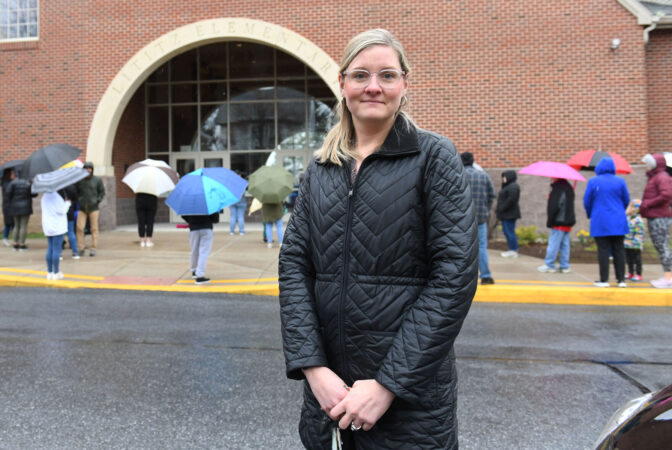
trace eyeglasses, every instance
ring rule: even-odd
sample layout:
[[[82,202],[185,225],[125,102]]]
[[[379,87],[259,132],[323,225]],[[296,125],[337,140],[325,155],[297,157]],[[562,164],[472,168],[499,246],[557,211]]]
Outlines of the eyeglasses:
[[[404,71],[393,69],[387,69],[372,73],[364,69],[355,69],[341,73],[346,80],[354,86],[360,88],[365,88],[370,84],[371,80],[374,75],[377,77],[378,84],[383,88],[391,88],[396,87],[402,78],[405,78],[406,75]]]

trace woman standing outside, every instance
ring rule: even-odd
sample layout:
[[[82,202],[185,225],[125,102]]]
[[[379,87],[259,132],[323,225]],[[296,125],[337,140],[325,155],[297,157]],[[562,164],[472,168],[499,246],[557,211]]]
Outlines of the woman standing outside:
[[[604,157],[597,165],[595,169],[597,176],[589,180],[583,199],[584,206],[587,216],[590,221],[590,234],[595,240],[598,248],[599,280],[594,283],[596,287],[608,287],[610,252],[613,256],[614,269],[618,287],[626,287],[625,278],[625,260],[624,237],[629,234],[628,220],[625,212],[630,202],[630,198],[626,183],[623,179],[615,175],[616,170],[614,160],[610,157]]]
[[[476,223],[470,192],[459,155],[449,139],[417,128],[402,110],[407,101],[409,65],[400,42],[386,30],[376,29],[355,36],[346,47],[338,76],[343,99],[339,104],[340,122],[330,131],[321,150],[306,171],[280,254],[280,296],[283,340],[287,377],[304,380],[304,399],[299,428],[302,442],[308,449],[329,448],[339,426],[344,448],[457,448],[457,425],[455,413],[457,385],[453,346],[474,295],[478,280]]]
[[[140,239],[140,247],[153,247],[154,243],[152,242],[153,228],[155,218],[157,209],[157,196],[147,193],[137,193],[135,198],[136,212],[138,220],[138,231]]]
[[[27,251],[28,249],[25,243],[29,218],[33,214],[32,202],[32,198],[38,195],[31,193],[31,183],[25,179],[18,176],[9,183],[7,190],[7,198],[9,202],[9,212],[12,214],[14,223],[14,234],[13,232],[14,244],[13,246],[15,251]]]
[[[515,230],[515,226],[516,220],[521,218],[520,208],[519,207],[520,189],[517,181],[517,176],[515,171],[511,170],[503,172],[502,177],[502,187],[498,195],[496,210],[497,218],[502,222],[502,229],[507,241],[508,251],[501,253],[501,256],[505,258],[518,258],[518,242]]]
[[[661,278],[651,281],[652,285],[657,288],[672,288],[672,253],[669,246],[670,234],[670,228],[672,224],[672,211],[671,207],[672,197],[672,180],[667,173],[665,160],[663,154],[647,155],[642,160],[649,169],[646,174],[648,178],[644,191],[640,207],[640,215],[647,219],[648,231],[654,246],[659,255],[664,274]]]
[[[43,194],[41,201],[43,231],[47,239],[47,245],[46,260],[48,273],[47,274],[47,280],[58,280],[63,279],[64,275],[59,269],[60,258],[65,234],[68,232],[68,225],[67,214],[71,204],[70,200],[65,200],[57,192],[48,192]]]

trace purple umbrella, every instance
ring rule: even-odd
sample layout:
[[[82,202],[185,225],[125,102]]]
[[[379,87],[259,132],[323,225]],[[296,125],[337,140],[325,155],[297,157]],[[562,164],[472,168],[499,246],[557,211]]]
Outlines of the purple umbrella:
[[[525,174],[546,177],[581,181],[586,181],[584,177],[575,169],[564,163],[549,161],[538,161],[518,171],[519,174]]]

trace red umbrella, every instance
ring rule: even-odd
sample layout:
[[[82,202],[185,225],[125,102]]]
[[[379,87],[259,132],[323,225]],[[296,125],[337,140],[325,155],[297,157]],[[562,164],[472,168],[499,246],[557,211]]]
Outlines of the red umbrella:
[[[607,156],[613,158],[615,165],[617,174],[628,174],[634,171],[624,158],[613,152],[606,152],[599,150],[585,150],[579,152],[570,158],[570,160],[566,163],[577,170],[589,170],[594,171],[600,160]]]

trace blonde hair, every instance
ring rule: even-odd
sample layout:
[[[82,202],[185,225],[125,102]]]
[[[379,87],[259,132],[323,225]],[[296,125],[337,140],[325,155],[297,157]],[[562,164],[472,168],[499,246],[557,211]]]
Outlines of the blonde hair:
[[[340,166],[342,162],[354,159],[356,155],[354,145],[356,141],[354,126],[351,114],[347,107],[345,97],[336,105],[335,114],[337,123],[328,133],[321,148],[314,153],[317,161],[321,163],[330,162]],[[359,53],[368,48],[379,45],[390,47],[397,53],[402,71],[408,74],[410,69],[402,44],[386,29],[372,29],[359,34],[352,39],[346,47],[339,68],[339,73],[343,73]],[[403,116],[407,127],[413,126],[413,122],[403,110],[408,100],[404,98],[394,117]]]

